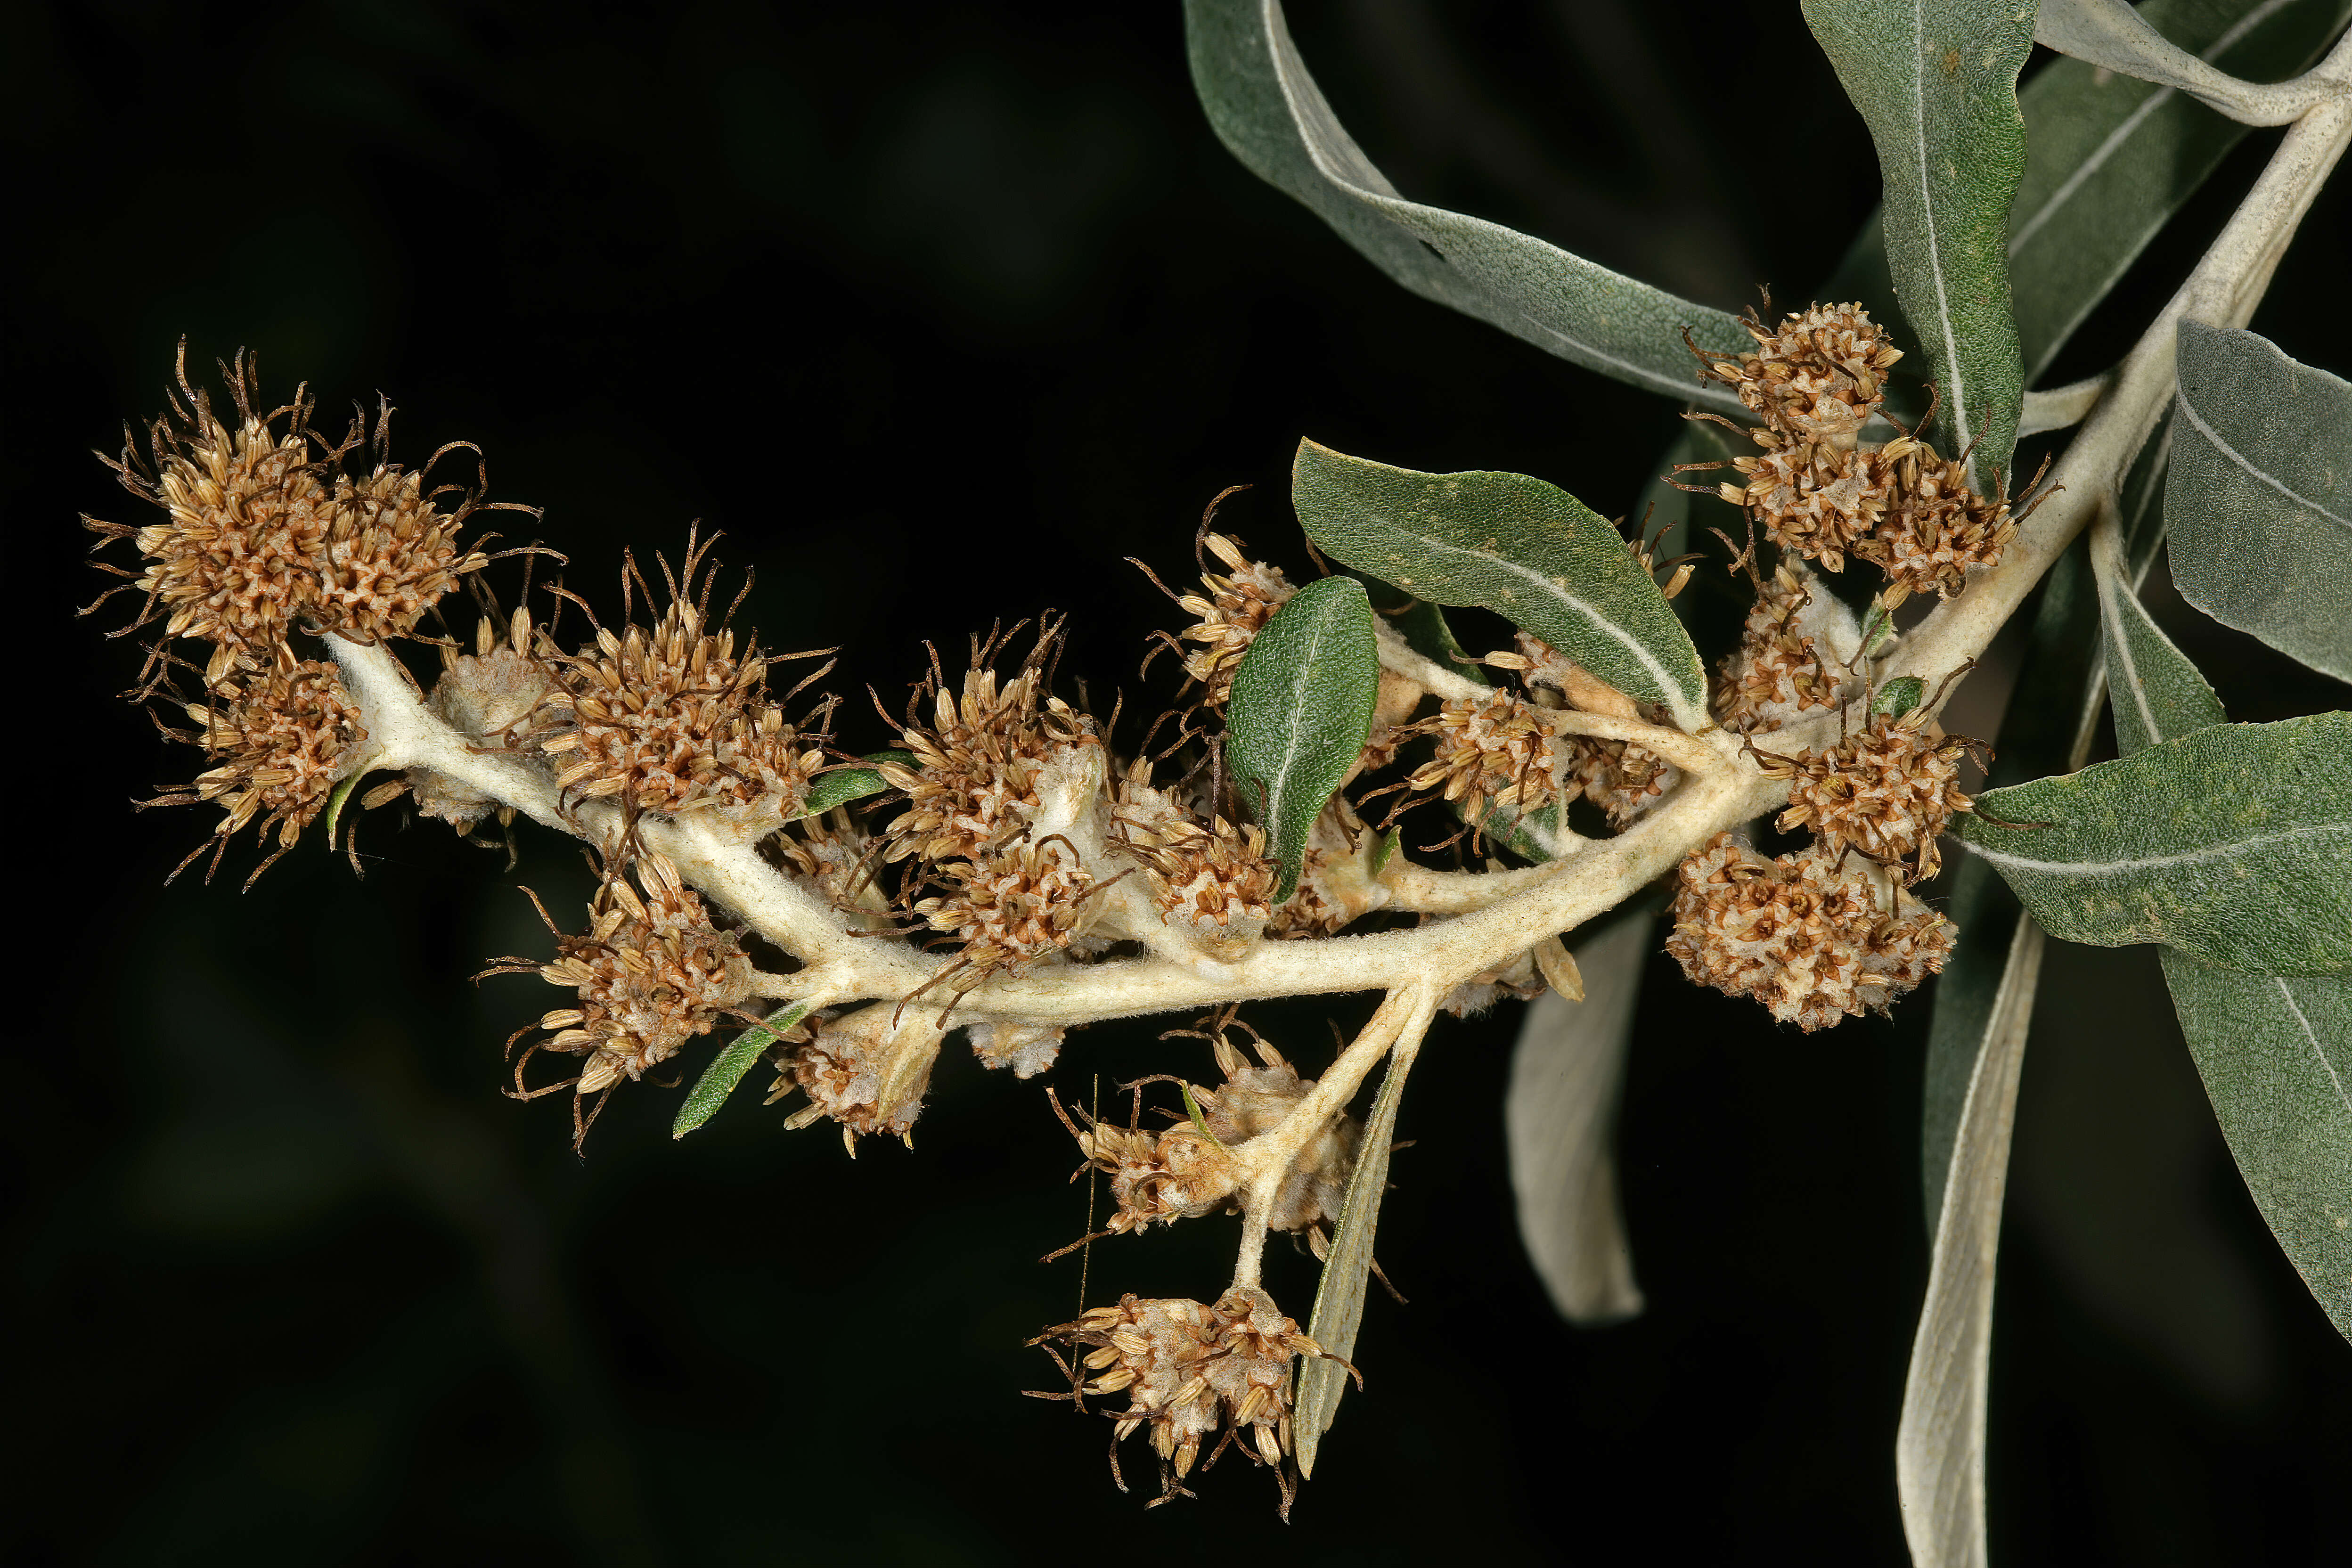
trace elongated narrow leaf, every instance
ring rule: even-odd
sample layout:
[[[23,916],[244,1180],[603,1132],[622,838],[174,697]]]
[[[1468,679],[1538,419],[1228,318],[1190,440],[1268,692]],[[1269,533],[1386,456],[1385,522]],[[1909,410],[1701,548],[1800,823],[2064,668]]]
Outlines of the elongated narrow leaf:
[[[2035,33],[2037,41],[2087,64],[2186,92],[2218,111],[2252,124],[2275,125],[2288,123],[2308,107],[2315,95],[2298,88],[2260,86],[2238,79],[2167,38],[2126,0],[2040,0]]]
[[[877,768],[839,768],[822,773],[811,784],[802,808],[794,818],[821,815],[836,807],[882,792],[890,787]],[[866,760],[875,763],[890,762],[911,767],[916,760],[911,752],[893,750],[874,753]]]
[[[1308,1335],[1323,1349],[1342,1359],[1353,1359],[1372,1261],[1379,1213],[1385,1190],[1399,1101],[1420,1043],[1417,1035],[1398,1043],[1369,1116],[1317,1293]],[[1301,1476],[1311,1476],[1322,1435],[1328,1429],[1349,1379],[1347,1372],[1332,1361],[1317,1359],[1305,1362],[1298,1370],[1294,1420],[1295,1452]]]
[[[2111,702],[2120,754],[2128,757],[2164,739],[2226,721],[2226,714],[2205,678],[2155,622],[2132,587],[2119,543],[2109,542],[2101,531],[2093,540]]]
[[[2344,567],[2352,552],[2352,383],[2296,363],[2255,333],[2182,321],[2179,338],[2179,388],[2166,507],[2174,580],[2187,601],[2208,615],[2337,679],[2352,680],[2352,574]]]
[[[1325,553],[1442,605],[1480,605],[1494,610],[1634,698],[1664,704],[1683,727],[1696,731],[1706,724],[1706,682],[1696,650],[1661,590],[1611,525],[1567,493],[1538,479],[1495,471],[1429,474],[1355,458],[1304,440],[1294,467],[1294,502],[1306,532]]]
[[[2164,973],[2190,1048],[2236,1163],[2269,1226],[2338,1331],[2352,1340],[2352,982],[2342,978],[2237,974],[2169,950],[2163,954]]]
[[[1687,325],[1706,350],[1728,353],[1755,346],[1732,315],[1675,297],[1502,226],[1403,199],[1349,136],[1297,53],[1278,0],[1188,0],[1185,9],[1188,47],[1196,91],[1219,138],[1251,172],[1305,204],[1390,277],[1416,293],[1486,321],[1563,358],[1637,386],[1737,415],[1742,410],[1726,388],[1701,384],[1679,333]]]
[[[2019,1079],[2044,944],[2041,930],[2028,919],[2015,929],[1998,996],[1967,1082],[1937,1219],[1928,1284],[1913,1346],[1896,1440],[1897,1479],[1904,1526],[1916,1568],[1982,1568],[1986,1558],[1984,1490],[1987,1396],[1996,1258]]]
[[[1379,658],[1370,606],[1362,584],[1337,575],[1308,584],[1286,603],[1247,649],[1235,674],[1228,713],[1227,760],[1247,806],[1258,814],[1281,872],[1276,899],[1286,900],[1296,889],[1310,830],[1325,805],[1353,767],[1368,738],[1378,694]]]
[[[2025,390],[2021,351],[2012,315],[2006,245],[2007,216],[2025,166],[2026,135],[2015,92],[2018,74],[2032,48],[2032,5],[2019,0],[1804,0],[1803,14],[1874,137],[1885,192],[1884,230],[1893,284],[1915,334],[1927,348],[1956,449],[1974,447],[1977,468],[1997,479],[2006,475]]]
[[[2352,968],[2352,713],[2335,712],[2267,724],[2221,724],[2200,729],[2074,774],[1990,792],[1954,826],[1958,836],[1993,865],[2052,935],[2102,947],[2160,942],[2228,968],[2256,973],[2337,973]]]
[[[2028,166],[2011,210],[2009,249],[2027,383],[2039,379],[2073,332],[2248,129],[2174,89],[2107,70],[2086,59],[2061,58],[2042,68],[2019,94],[2028,130]],[[2137,16],[2191,56],[2240,79],[2265,81],[2296,74],[2313,62],[2352,13],[2348,0],[2148,0]]]
[[[745,1028],[710,1063],[689,1093],[673,1121],[672,1137],[679,1140],[706,1122],[726,1100],[764,1051],[809,1014],[810,1005],[797,1002],[778,1010],[762,1022]]]
[[[1633,1274],[1618,1184],[1614,1125],[1641,980],[1652,946],[1654,917],[1641,911],[1622,915],[1578,944],[1572,952],[1586,991],[1580,1003],[1549,990],[1528,1007],[1515,1049],[1504,1110],[1509,1161],[1521,1239],[1555,1307],[1573,1324],[1594,1325],[1622,1321],[1639,1314],[1644,1303]]]

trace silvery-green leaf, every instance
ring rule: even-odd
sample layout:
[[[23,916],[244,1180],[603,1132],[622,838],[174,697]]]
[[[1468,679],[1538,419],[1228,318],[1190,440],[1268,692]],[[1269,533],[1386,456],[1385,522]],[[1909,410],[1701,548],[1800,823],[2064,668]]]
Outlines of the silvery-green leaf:
[[[1342,1359],[1353,1359],[1374,1252],[1375,1235],[1391,1152],[1399,1101],[1420,1043],[1417,1035],[1399,1042],[1369,1115],[1318,1286],[1308,1332],[1322,1349]],[[1315,1358],[1298,1368],[1294,1412],[1295,1453],[1301,1476],[1311,1476],[1322,1435],[1328,1431],[1349,1379],[1347,1372],[1335,1362]]]
[[[1195,89],[1217,135],[1245,167],[1308,206],[1384,272],[1413,292],[1484,321],[1563,358],[1645,389],[1738,415],[1741,407],[1724,386],[1700,383],[1680,331],[1689,325],[1701,347],[1722,353],[1755,348],[1735,316],[1686,301],[1499,225],[1403,199],[1349,136],[1296,51],[1278,0],[1186,0],[1187,43]]]
[[[2338,1331],[2352,1339],[2352,981],[2337,977],[2236,974],[2168,950],[2162,956],[2166,979],[2189,1047],[2232,1154],[2267,1224]]]
[[[2041,930],[2029,920],[2015,927],[1990,1016],[1966,1082],[1934,1233],[1929,1279],[1913,1346],[1896,1438],[1898,1496],[1913,1563],[1919,1568],[1980,1568],[1986,1563],[1984,1477],[1987,1395],[1996,1257],[2019,1078],[2044,943]]]
[[[2252,331],[2223,330],[2184,320],[2178,334],[2179,383],[2166,509],[2174,581],[2187,602],[2211,616],[2337,679],[2352,680],[2352,574],[2344,565],[2352,550],[2352,384],[2294,361]]]
[[[1925,680],[1913,676],[1889,679],[1878,691],[1871,702],[1870,710],[1874,715],[1902,716],[1917,708],[1926,698]]]
[[[793,819],[820,815],[845,804],[883,792],[890,786],[876,768],[839,768],[819,774],[810,785],[803,805]],[[912,767],[916,760],[911,752],[891,750],[874,753],[866,760],[875,763],[891,762]]]
[[[2035,41],[2089,65],[2188,93],[2219,112],[2250,124],[2278,125],[2293,121],[2315,100],[2308,86],[2260,86],[2239,79],[2173,43],[2124,0],[2040,0]]]
[[[2130,582],[2136,589],[2146,581],[2165,537],[2163,494],[2168,471],[2174,420],[2168,409],[2138,453],[2121,488],[2118,511],[2123,551]]]
[[[1309,834],[1318,815],[1355,765],[1369,735],[1378,694],[1380,665],[1370,606],[1361,583],[1337,575],[1307,584],[1285,604],[1247,648],[1234,676],[1228,712],[1226,760],[1244,803],[1265,827],[1280,872],[1276,900],[1288,899],[1296,889]]]
[[[2075,59],[2060,58],[2039,70],[2019,94],[2027,126],[2028,163],[2010,215],[2009,250],[2027,383],[2038,380],[2073,332],[2248,130],[2179,92]],[[2266,79],[2292,75],[2310,64],[2352,14],[2352,0],[2148,0],[2137,16],[2186,52],[2239,78]]]
[[[2006,477],[2025,388],[2019,340],[2012,316],[2006,245],[2007,216],[2025,165],[2026,134],[2016,95],[2017,76],[2032,47],[2032,0],[1803,0],[1804,16],[1870,130],[1877,150],[1885,195],[1883,224],[1892,281],[1915,335],[1927,349],[1955,450],[1974,449],[1974,467],[1998,482]]]
[[[2101,947],[2161,942],[2227,968],[2257,973],[2337,973],[2352,967],[2352,713],[2335,712],[2265,724],[2216,724],[2074,773],[1990,792],[1953,825],[1957,835],[1990,861],[2053,936]]]
[[[2153,619],[2132,587],[2119,543],[2108,540],[2104,527],[2095,530],[2092,547],[2101,606],[2107,679],[2119,752],[2127,757],[2163,739],[2226,721],[2226,714],[2205,678]]]
[[[1661,590],[1610,524],[1559,488],[1526,476],[1493,471],[1429,474],[1355,458],[1304,440],[1294,467],[1294,502],[1303,528],[1324,553],[1441,605],[1480,605],[1496,612],[1635,699],[1664,704],[1681,726],[1695,731],[1706,724],[1705,679],[1695,648]]]
[[[1614,1125],[1636,1003],[1652,942],[1654,917],[1642,910],[1621,915],[1579,943],[1572,953],[1586,991],[1580,1003],[1549,990],[1528,1005],[1514,1052],[1503,1110],[1520,1237],[1554,1305],[1571,1323],[1594,1326],[1637,1316],[1644,1302],[1633,1275],[1618,1185]]]
[[[672,1139],[680,1139],[707,1121],[730,1095],[762,1053],[812,1010],[808,1003],[793,1003],[780,1009],[761,1022],[745,1028],[712,1060],[680,1107],[672,1125]]]

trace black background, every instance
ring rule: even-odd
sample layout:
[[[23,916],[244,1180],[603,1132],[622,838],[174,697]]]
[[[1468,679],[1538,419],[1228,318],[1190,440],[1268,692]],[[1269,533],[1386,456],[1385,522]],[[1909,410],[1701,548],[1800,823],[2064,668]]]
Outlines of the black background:
[[[1174,6],[913,5],[131,5],[12,10],[5,59],[8,637],[12,901],[5,1127],[8,1444],[0,1552],[21,1563],[1179,1562],[1902,1560],[1890,1445],[1925,1263],[1915,1151],[1926,1004],[1803,1037],[1652,964],[1622,1133],[1627,1205],[1649,1313],[1624,1328],[1576,1333],[1553,1317],[1514,1237],[1498,1108],[1515,1016],[1440,1026],[1408,1096],[1381,1254],[1412,1306],[1371,1302],[1352,1395],[1287,1529],[1266,1478],[1229,1457],[1192,1502],[1150,1511],[1109,1486],[1100,1423],[1018,1394],[1053,1376],[1024,1338],[1078,1306],[1078,1260],[1032,1261],[1082,1229],[1085,1191],[1037,1088],[945,1058],[913,1152],[781,1131],[749,1092],[684,1144],[666,1137],[676,1090],[622,1093],[575,1161],[561,1101],[503,1101],[499,1042],[552,996],[530,979],[466,980],[490,955],[546,951],[517,881],[575,910],[589,879],[564,846],[527,831],[517,874],[435,827],[369,822],[367,881],[310,842],[241,897],[242,858],[214,886],[161,880],[210,822],[126,804],[194,765],[114,700],[136,659],[70,612],[97,591],[74,515],[138,516],[87,451],[156,409],[180,334],[197,364],[250,344],[274,394],[307,378],[327,414],[388,393],[410,458],[466,437],[602,600],[623,544],[673,548],[699,517],[759,578],[744,615],[775,648],[842,644],[848,743],[882,744],[863,686],[896,700],[934,640],[1055,606],[1078,614],[1067,673],[1131,689],[1144,635],[1174,615],[1121,555],[1181,574],[1202,503],[1247,481],[1226,523],[1301,574],[1282,479],[1299,435],[1416,468],[1528,470],[1625,511],[1675,429],[1675,411],[1402,293],[1222,151],[1192,102]],[[1996,1331],[1990,1465],[1994,1553],[2001,1562],[2317,1563],[2339,1551],[2352,1448],[2352,1359],[2269,1239],[2222,1148],[2146,952],[2053,954],[2024,1083]],[[1302,3],[1293,22],[1339,113],[1404,191],[1512,223],[1721,307],[1824,278],[1876,195],[1868,142],[1790,6]],[[2254,324],[2307,362],[2347,370],[2340,189],[2327,195]],[[2077,342],[2061,376],[2112,359],[2257,168],[2274,133],[2256,133]],[[1089,1291],[1212,1295],[1225,1278],[1226,1221],[1097,1247]],[[2341,702],[2333,687],[2166,607],[2240,719]],[[1076,1036],[1054,1079],[1072,1096],[1198,1050],[1136,1024]],[[1261,1009],[1260,1026],[1312,1062],[1362,1002]],[[1270,1283],[1303,1319],[1312,1269],[1283,1254]]]

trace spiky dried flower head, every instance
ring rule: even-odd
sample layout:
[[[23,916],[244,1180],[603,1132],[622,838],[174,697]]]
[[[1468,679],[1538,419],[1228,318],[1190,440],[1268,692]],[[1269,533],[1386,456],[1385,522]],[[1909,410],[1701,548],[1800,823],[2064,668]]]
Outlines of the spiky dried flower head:
[[[806,1092],[810,1102],[786,1119],[785,1127],[795,1131],[828,1116],[841,1126],[846,1149],[855,1156],[857,1137],[867,1134],[899,1137],[911,1143],[910,1125],[920,1115],[931,1069],[946,1035],[931,1009],[880,1001],[834,1018],[811,1020],[814,1038],[783,1058],[773,1100],[795,1088]]]
[[[575,1132],[586,1132],[577,1103],[660,1065],[727,1016],[757,1021],[740,1006],[750,994],[755,972],[735,932],[715,929],[700,897],[683,884],[674,865],[659,855],[643,851],[631,863],[637,885],[620,873],[607,876],[589,906],[590,926],[583,936],[557,932],[555,961],[542,965],[522,959],[503,959],[484,973],[530,973],[576,994],[576,1005],[548,1011],[536,1026],[551,1033],[517,1062],[515,1095],[528,1099],[570,1087],[575,1093]],[[522,1077],[532,1055],[543,1049],[583,1058],[577,1078],[535,1089],[525,1089]]]
[[[1659,756],[1630,742],[1580,735],[1564,742],[1568,759],[1567,775],[1591,803],[1601,808],[1612,826],[1622,828],[1641,818],[1684,778],[1681,770]]]
[[[1115,849],[1146,868],[1155,905],[1162,918],[1213,942],[1255,935],[1270,914],[1277,868],[1267,854],[1265,832],[1257,826],[1236,827],[1220,815],[1206,822],[1177,799],[1146,783],[1144,764],[1138,763],[1122,781],[1112,817]]]
[[[1227,1441],[1246,1435],[1243,1451],[1278,1472],[1292,1446],[1291,1374],[1298,1358],[1328,1355],[1257,1287],[1235,1285],[1213,1305],[1182,1299],[1145,1300],[1129,1293],[1115,1306],[1089,1310],[1077,1320],[1048,1330],[1030,1343],[1059,1342],[1085,1353],[1074,1381],[1077,1398],[1127,1393],[1128,1406],[1115,1415],[1117,1441],[1149,1427],[1150,1446],[1161,1463],[1162,1502],[1181,1493],[1181,1483],[1201,1460],[1203,1443],[1225,1428]],[[1283,1475],[1286,1509],[1291,1482]]]
[[[207,702],[186,706],[187,714],[204,728],[196,737],[219,762],[185,789],[159,798],[156,804],[216,800],[228,813],[215,831],[224,839],[258,818],[265,837],[275,827],[280,852],[292,846],[324,807],[335,786],[356,768],[367,733],[359,710],[331,665],[297,659],[283,647],[262,658],[238,656],[209,687]]]
[[[1693,982],[1759,1000],[1779,1020],[1812,1031],[1873,1009],[1881,1010],[1941,968],[1956,933],[1949,922],[1864,863],[1817,847],[1769,860],[1740,845],[1727,832],[1690,854],[1680,866],[1668,950]]]
[[[100,533],[131,539],[148,563],[131,581],[148,598],[137,626],[163,615],[165,637],[197,637],[224,648],[268,650],[299,628],[337,631],[364,642],[411,635],[423,614],[488,557],[459,549],[457,533],[484,501],[481,488],[425,487],[425,470],[408,471],[388,460],[389,407],[375,421],[373,472],[356,479],[338,471],[340,460],[363,442],[360,424],[343,442],[320,453],[308,425],[311,404],[300,388],[292,403],[270,411],[259,403],[257,363],[246,353],[222,370],[236,410],[233,426],[187,379],[184,342],[172,407],[151,426],[146,460],[130,445],[112,465],[127,489],[164,510],[165,521],[135,529],[85,519]]]
[[[1253,1034],[1252,1045],[1260,1061],[1253,1067],[1222,1030],[1212,1041],[1224,1079],[1213,1089],[1193,1085],[1192,1092],[1207,1131],[1227,1147],[1236,1146],[1279,1125],[1315,1088],[1271,1043]],[[1318,1226],[1336,1226],[1347,1184],[1354,1171],[1363,1131],[1361,1123],[1345,1111],[1334,1115],[1297,1154],[1266,1211],[1267,1226],[1274,1231],[1317,1233]]]
[[[1723,664],[1713,697],[1713,710],[1727,728],[1746,731],[1772,731],[1813,710],[1831,711],[1849,699],[1855,682],[1847,666],[1858,650],[1859,629],[1851,612],[1801,564],[1784,561],[1759,586],[1758,601],[1748,616],[1739,649]]]
[[[1867,728],[1830,747],[1785,757],[1765,753],[1764,773],[1790,780],[1790,804],[1778,819],[1781,830],[1811,826],[1826,852],[1855,851],[1907,882],[1934,876],[1941,865],[1937,840],[1955,814],[1969,809],[1971,799],[1958,787],[1958,763],[1977,743],[1937,731],[1924,706],[1899,717],[1873,714]]]
[[[1234,1206],[1238,1176],[1226,1148],[1187,1121],[1156,1133],[1100,1120],[1080,1128],[1055,1102],[1056,1110],[1069,1126],[1087,1165],[1107,1174],[1114,1213],[1105,1227],[1109,1234],[1140,1233],[1153,1226],[1225,1211]]]
[[[1751,307],[1743,322],[1758,345],[1758,353],[1732,357],[1700,355],[1704,375],[1731,387],[1743,404],[1774,428],[1796,438],[1852,448],[1856,434],[1884,402],[1886,374],[1903,357],[1859,303],[1832,304],[1785,316],[1776,327],[1767,328]]]
[[[1546,710],[1500,688],[1486,698],[1450,700],[1415,728],[1433,740],[1434,755],[1407,777],[1407,789],[1423,797],[1459,805],[1468,821],[1480,822],[1497,808],[1519,815],[1548,807],[1560,797],[1564,760],[1557,726]]]
[[[1889,578],[1889,607],[1917,593],[1952,598],[1965,587],[1969,571],[1995,565],[2018,528],[2007,501],[1980,497],[1969,483],[1965,462],[1942,458],[1931,448],[1915,442],[1901,459],[1895,496],[1874,537],[1856,547],[1856,552],[1878,564]]]
[[[1745,476],[1744,482],[1725,481],[1718,489],[1723,500],[1747,509],[1762,522],[1769,538],[1783,549],[1819,561],[1827,571],[1842,572],[1847,553],[1858,552],[1895,501],[1899,482],[1899,459],[1916,447],[1909,437],[1899,436],[1882,447],[1840,447],[1826,441],[1791,437],[1773,430],[1753,432],[1762,452],[1733,459],[1732,467]]]
[[[711,542],[688,541],[682,593],[673,581],[670,605],[649,631],[631,623],[623,634],[600,626],[593,642],[577,654],[549,658],[551,684],[537,708],[537,744],[557,761],[559,786],[581,798],[614,798],[633,811],[672,816],[704,812],[750,834],[768,832],[799,812],[824,755],[817,738],[803,734],[766,694],[767,660],[748,642],[739,658],[733,631],[710,626],[706,605],[715,567],[692,594]],[[634,562],[625,572],[625,588],[635,573]]]
[[[1186,674],[1201,687],[1204,704],[1222,710],[1230,698],[1232,682],[1244,652],[1279,608],[1297,591],[1278,567],[1249,559],[1237,538],[1206,531],[1200,542],[1226,567],[1226,574],[1203,570],[1201,579],[1205,593],[1177,595],[1178,605],[1196,619],[1178,635],[1181,642],[1198,646],[1181,650]]]
[[[500,638],[498,626],[487,615],[478,619],[473,653],[460,653],[446,645],[442,650],[445,668],[426,698],[426,709],[477,747],[502,749],[514,746],[552,683],[548,668],[530,650],[535,633],[529,613],[518,605]],[[428,768],[417,765],[405,771],[405,783],[419,812],[467,833],[493,812],[512,813],[479,791]],[[381,804],[372,791],[371,803]]]
[[[1079,932],[1095,879],[1067,839],[1057,834],[1040,840],[985,851],[976,858],[950,863],[936,872],[944,890],[915,903],[913,909],[934,931],[950,934],[961,947],[957,989],[968,989],[999,970],[1018,970],[1044,955],[1064,950]]]

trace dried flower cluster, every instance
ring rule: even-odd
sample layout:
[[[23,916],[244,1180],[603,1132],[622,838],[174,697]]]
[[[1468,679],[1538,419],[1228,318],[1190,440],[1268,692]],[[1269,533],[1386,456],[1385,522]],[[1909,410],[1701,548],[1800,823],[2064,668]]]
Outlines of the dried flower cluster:
[[[1242,1451],[1275,1470],[1283,1486],[1286,1517],[1293,1485],[1282,1468],[1291,1447],[1291,1386],[1295,1363],[1328,1354],[1259,1289],[1236,1285],[1211,1306],[1191,1300],[1146,1300],[1126,1294],[1118,1305],[1090,1310],[1077,1320],[1045,1331],[1032,1344],[1063,1343],[1085,1353],[1072,1377],[1074,1394],[1043,1395],[1077,1399],[1127,1393],[1127,1407],[1108,1414],[1116,1423],[1112,1458],[1116,1473],[1116,1443],[1146,1427],[1161,1471],[1160,1503],[1183,1493],[1181,1484],[1201,1460],[1203,1445],[1223,1429],[1224,1436],[1207,1455],[1211,1464],[1235,1437],[1247,1434]]]
[[[1888,1005],[1940,968],[1950,950],[1954,928],[1900,886],[1821,846],[1768,860],[1738,844],[1727,832],[1687,857],[1680,868],[1667,946],[1692,981],[1761,1002],[1776,1019],[1811,1031]]]
[[[1221,575],[1203,565],[1201,579],[1205,594],[1171,595],[1196,621],[1178,634],[1177,647],[1187,676],[1198,686],[1202,705],[1222,711],[1229,700],[1234,675],[1249,645],[1296,590],[1279,568],[1248,559],[1238,539],[1208,531],[1204,518],[1200,542],[1228,569]],[[1222,494],[1209,508],[1210,517],[1224,498]],[[1184,642],[1199,645],[1190,649],[1181,647]]]
[[[1967,483],[1966,458],[1946,459],[1915,434],[1900,434],[1879,447],[1860,443],[1860,432],[1884,404],[1887,372],[1903,357],[1857,303],[1811,307],[1769,329],[1750,310],[1746,322],[1758,352],[1731,358],[1699,353],[1704,377],[1723,383],[1766,423],[1747,432],[1761,453],[1733,460],[1743,479],[1720,485],[1722,498],[1750,511],[1775,543],[1839,573],[1848,553],[1878,565],[1889,579],[1884,600],[1891,608],[1915,594],[1957,595],[1971,568],[1991,566],[2017,529],[2007,500],[1979,496]]]
[[[1941,865],[1936,841],[1954,814],[1969,809],[1971,799],[1958,787],[1958,763],[1974,742],[1934,732],[1927,710],[1921,707],[1901,717],[1874,714],[1866,730],[1828,748],[1768,763],[1767,773],[1791,779],[1790,804],[1778,820],[1781,831],[1810,826],[1823,849],[1839,855],[1851,850],[1885,868],[1905,883],[1933,877]]]

